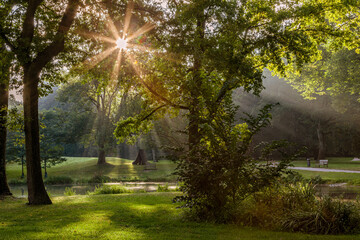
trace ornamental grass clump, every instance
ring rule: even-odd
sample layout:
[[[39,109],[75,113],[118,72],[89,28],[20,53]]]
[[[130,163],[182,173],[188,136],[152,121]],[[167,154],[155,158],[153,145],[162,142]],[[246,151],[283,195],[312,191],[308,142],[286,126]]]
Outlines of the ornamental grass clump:
[[[360,205],[356,202],[345,201],[338,199],[332,199],[327,195],[316,202],[315,206],[311,209],[305,209],[299,208],[285,216],[282,222],[282,229],[291,231],[320,234],[351,234],[360,232]]]

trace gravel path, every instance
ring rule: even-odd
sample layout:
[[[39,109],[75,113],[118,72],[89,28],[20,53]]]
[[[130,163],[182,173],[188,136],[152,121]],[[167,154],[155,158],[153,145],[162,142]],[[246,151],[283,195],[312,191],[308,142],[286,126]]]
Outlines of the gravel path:
[[[323,172],[335,172],[352,173],[360,173],[360,171],[348,170],[335,169],[321,168],[302,167],[289,167],[289,169],[300,170],[310,171]]]

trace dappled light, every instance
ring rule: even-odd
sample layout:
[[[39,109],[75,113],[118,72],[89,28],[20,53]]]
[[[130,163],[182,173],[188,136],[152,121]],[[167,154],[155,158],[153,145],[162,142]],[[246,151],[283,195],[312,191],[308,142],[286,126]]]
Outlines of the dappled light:
[[[360,238],[360,30],[360,1],[320,0],[233,1],[159,0],[140,1],[130,0],[38,0],[34,1],[1,1],[0,6],[0,239],[125,239],[164,240],[257,239],[328,240]],[[15,91],[22,96],[22,102],[12,95]]]

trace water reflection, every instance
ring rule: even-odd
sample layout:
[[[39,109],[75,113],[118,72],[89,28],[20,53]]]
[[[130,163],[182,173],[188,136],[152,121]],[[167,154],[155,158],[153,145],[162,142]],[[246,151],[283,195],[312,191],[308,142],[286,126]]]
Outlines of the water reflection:
[[[176,183],[154,182],[128,182],[126,183],[113,183],[97,184],[75,185],[47,185],[46,188],[48,192],[52,196],[63,196],[66,188],[71,188],[78,195],[84,195],[88,193],[94,191],[96,186],[107,185],[119,185],[124,186],[129,189],[136,191],[144,191],[151,192],[156,191],[159,185],[163,186],[167,184],[169,189],[176,189]],[[315,187],[316,193],[318,196],[327,195],[333,197],[341,197],[345,199],[353,199],[360,198],[360,186],[349,186],[345,184],[320,184]],[[27,185],[10,185],[11,192],[17,197],[27,197]]]
[[[176,183],[154,182],[127,182],[125,183],[111,183],[97,184],[75,185],[46,185],[46,189],[50,196],[64,196],[65,188],[70,188],[78,195],[85,195],[89,192],[93,192],[96,187],[103,185],[117,185],[124,186],[129,189],[136,191],[144,191],[151,192],[156,191],[159,185],[164,186],[167,184],[169,189],[176,189]],[[18,197],[22,197],[27,198],[27,185],[9,185],[10,189],[14,196]]]
[[[360,186],[354,186],[346,185],[345,183],[341,183],[339,184],[320,184],[315,187],[317,195],[320,196],[329,195],[327,196],[334,197],[348,199],[355,199],[360,198]]]

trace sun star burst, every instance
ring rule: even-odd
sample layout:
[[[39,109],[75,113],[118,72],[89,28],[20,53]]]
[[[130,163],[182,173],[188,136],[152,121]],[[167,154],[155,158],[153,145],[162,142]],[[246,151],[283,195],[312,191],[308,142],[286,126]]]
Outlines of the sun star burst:
[[[126,49],[128,44],[126,39],[120,38],[119,37],[116,41],[117,48],[120,49]]]
[[[135,39],[153,29],[156,25],[151,23],[147,23],[129,36],[127,36],[130,24],[132,12],[134,7],[134,2],[129,0],[125,15],[124,22],[122,37],[121,37],[119,32],[111,18],[107,14],[107,26],[112,36],[104,36],[97,33],[86,32],[82,31],[77,31],[77,33],[86,37],[96,39],[101,41],[110,43],[114,45],[106,49],[98,54],[94,56],[89,59],[85,60],[84,64],[87,71],[94,67],[99,63],[109,56],[115,51],[118,51],[117,55],[112,72],[111,77],[112,82],[117,80],[120,69],[122,52],[126,52],[131,49],[129,48],[144,51],[148,50],[148,49],[137,44],[130,43]],[[130,55],[130,52],[125,55]]]

